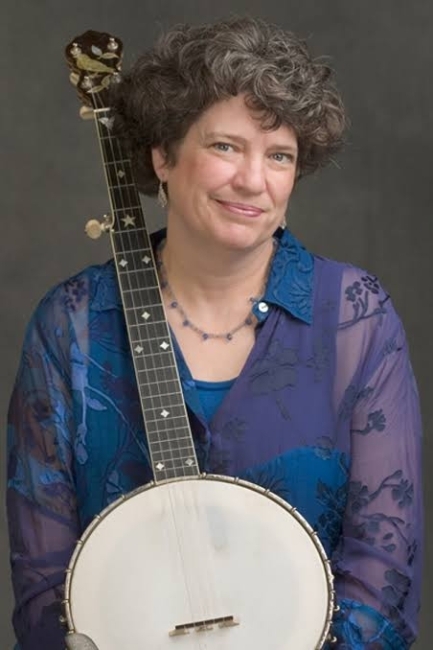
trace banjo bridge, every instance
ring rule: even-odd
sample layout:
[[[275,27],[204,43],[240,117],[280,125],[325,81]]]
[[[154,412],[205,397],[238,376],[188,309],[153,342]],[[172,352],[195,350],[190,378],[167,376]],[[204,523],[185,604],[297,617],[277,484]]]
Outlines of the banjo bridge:
[[[239,620],[232,616],[226,616],[217,618],[198,621],[177,625],[176,625],[174,629],[169,632],[169,636],[176,636],[188,634],[193,630],[197,632],[202,632],[212,630],[216,625],[220,628],[231,627],[239,625]]]

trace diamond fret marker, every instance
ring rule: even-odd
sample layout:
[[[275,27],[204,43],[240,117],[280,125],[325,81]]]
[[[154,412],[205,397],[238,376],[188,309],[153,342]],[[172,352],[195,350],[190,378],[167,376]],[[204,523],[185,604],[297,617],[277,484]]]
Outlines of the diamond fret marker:
[[[119,170],[117,173],[117,175],[121,180],[124,176],[125,178],[125,172],[123,170]]]
[[[101,123],[109,130],[111,130],[114,122],[114,118],[103,117],[99,119],[100,123]]]
[[[169,348],[169,344],[165,341],[159,346],[164,350],[167,350]]]
[[[129,226],[135,227],[135,217],[131,217],[128,213],[122,220],[125,228],[126,228]]]
[[[147,266],[151,260],[151,258],[146,255],[142,258],[142,260]]]
[[[137,345],[134,349],[139,355],[142,351],[143,353],[143,347],[139,345]]]
[[[150,318],[150,314],[147,312],[143,312],[141,316],[144,320],[148,320]]]
[[[194,461],[190,458],[185,461],[185,465],[188,465],[186,466],[191,467],[193,464],[194,466]]]
[[[125,259],[122,259],[119,263],[120,266],[125,267],[129,264],[128,263]]]
[[[169,412],[165,409],[160,413],[164,418],[168,418],[167,417],[169,414]]]
[[[165,465],[163,463],[159,462],[156,466],[156,468],[160,471],[164,469]]]

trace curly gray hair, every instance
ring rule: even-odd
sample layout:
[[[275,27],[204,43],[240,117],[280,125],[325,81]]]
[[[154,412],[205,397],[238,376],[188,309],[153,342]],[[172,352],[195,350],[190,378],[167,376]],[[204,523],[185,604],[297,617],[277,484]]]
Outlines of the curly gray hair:
[[[297,136],[299,152],[298,165],[298,177],[311,172],[327,163],[341,145],[345,124],[345,112],[340,96],[333,83],[331,68],[323,62],[312,59],[304,42],[289,32],[258,19],[248,18],[234,18],[216,23],[197,26],[185,24],[177,26],[161,36],[154,47],[143,54],[131,69],[113,89],[112,103],[115,120],[115,133],[119,136],[132,160],[138,186],[144,194],[155,195],[159,184],[151,160],[151,149],[160,146],[165,153],[169,164],[175,164],[178,146],[196,119],[209,107],[220,100],[241,94],[245,94],[247,106],[259,114],[263,128],[272,130],[283,124],[293,128]]]

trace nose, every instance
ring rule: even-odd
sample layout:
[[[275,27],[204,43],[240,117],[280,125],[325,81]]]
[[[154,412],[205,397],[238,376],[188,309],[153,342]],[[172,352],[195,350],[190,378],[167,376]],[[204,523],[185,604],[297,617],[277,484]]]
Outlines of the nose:
[[[255,155],[245,155],[239,160],[233,180],[233,186],[234,188],[247,194],[260,194],[264,192],[266,188],[266,177],[265,162],[261,156]]]

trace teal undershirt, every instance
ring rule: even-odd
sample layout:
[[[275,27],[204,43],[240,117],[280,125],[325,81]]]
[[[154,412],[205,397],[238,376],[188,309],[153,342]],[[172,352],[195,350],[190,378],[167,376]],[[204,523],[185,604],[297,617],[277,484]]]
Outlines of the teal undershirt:
[[[226,380],[227,381],[213,382],[195,380],[195,384],[198,391],[199,397],[207,422],[211,421],[215,413],[222,402],[225,396],[229,391],[236,379]]]

